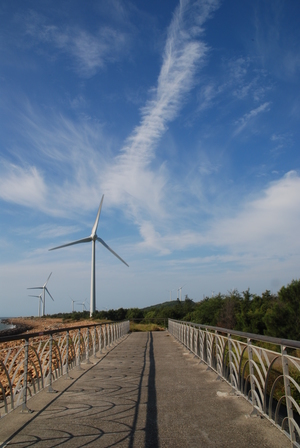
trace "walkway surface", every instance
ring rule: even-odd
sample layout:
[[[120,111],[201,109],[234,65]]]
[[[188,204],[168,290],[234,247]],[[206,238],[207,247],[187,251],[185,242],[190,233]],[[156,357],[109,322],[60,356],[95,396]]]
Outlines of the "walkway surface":
[[[249,417],[252,410],[251,405],[241,397],[230,394],[231,390],[227,383],[217,380],[214,372],[206,370],[206,366],[202,364],[190,354],[167,332],[133,333],[128,336],[93,365],[85,365],[83,370],[71,370],[72,379],[61,378],[53,384],[56,394],[43,391],[28,401],[28,407],[35,411],[30,414],[23,414],[17,409],[0,420],[0,447],[35,447],[42,448],[62,446],[66,448],[75,447],[198,447],[228,447],[232,448],[265,447],[279,448],[290,447],[290,441],[266,419]]]

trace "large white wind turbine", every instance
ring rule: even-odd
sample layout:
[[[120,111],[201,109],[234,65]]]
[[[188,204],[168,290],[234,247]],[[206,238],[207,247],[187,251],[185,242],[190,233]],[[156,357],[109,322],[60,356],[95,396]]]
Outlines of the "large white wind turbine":
[[[90,236],[82,239],[49,249],[50,250],[54,250],[65,247],[81,243],[85,243],[92,242],[92,251],[91,274],[91,283],[90,306],[90,315],[91,317],[96,308],[96,297],[95,274],[95,245],[96,241],[98,241],[121,261],[129,267],[129,265],[116,253],[99,237],[97,235],[97,229],[101,211],[102,206],[104,197],[104,194],[101,200],[95,222]]]
[[[51,272],[48,278],[43,286],[35,287],[31,287],[26,289],[41,289],[43,290],[42,309],[42,316],[46,315],[45,314],[45,291],[46,291],[53,301],[55,301],[54,300],[47,287],[47,284],[52,274],[52,272]]]

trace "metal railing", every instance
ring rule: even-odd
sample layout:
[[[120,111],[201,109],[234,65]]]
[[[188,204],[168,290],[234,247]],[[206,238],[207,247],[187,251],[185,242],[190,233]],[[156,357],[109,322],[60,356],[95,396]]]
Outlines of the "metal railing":
[[[240,394],[252,404],[253,408],[252,415],[262,415],[269,420],[290,439],[292,447],[300,447],[300,342],[245,333],[221,328],[168,319],[168,330],[174,337],[218,375],[217,379],[222,379],[229,383],[235,392]]]
[[[97,353],[101,353],[129,332],[129,320],[124,322],[103,324],[94,324],[69,328],[60,328],[56,330],[50,330],[38,333],[31,333],[0,338],[0,418],[17,407],[22,405],[22,412],[30,412],[27,406],[28,399],[47,386],[49,392],[53,392],[52,385],[53,381],[65,374],[69,379],[69,371],[83,363],[90,363],[90,357],[96,358]]]

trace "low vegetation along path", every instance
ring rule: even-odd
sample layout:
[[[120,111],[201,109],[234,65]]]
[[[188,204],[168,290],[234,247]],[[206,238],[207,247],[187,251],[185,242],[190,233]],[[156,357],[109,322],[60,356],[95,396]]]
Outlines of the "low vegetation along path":
[[[0,446],[19,447],[54,447],[58,446],[71,447],[181,447],[264,447],[281,448],[290,446],[288,439],[267,420],[250,416],[252,409],[249,403],[242,398],[231,394],[231,388],[224,382],[218,381],[215,372],[205,370],[206,366],[190,354],[167,332],[132,333],[93,364],[82,365],[81,370],[71,370],[72,379],[62,378],[52,385],[58,393],[41,392],[28,401],[28,407],[35,412],[28,414],[21,413],[19,408],[0,420]]]

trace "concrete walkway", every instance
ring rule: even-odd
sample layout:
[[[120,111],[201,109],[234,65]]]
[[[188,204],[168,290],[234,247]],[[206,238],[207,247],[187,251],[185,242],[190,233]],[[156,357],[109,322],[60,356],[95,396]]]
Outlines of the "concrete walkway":
[[[66,448],[81,447],[197,447],[234,447],[279,448],[290,447],[290,441],[266,419],[249,417],[252,407],[241,397],[230,395],[231,389],[225,382],[217,381],[215,373],[206,370],[206,366],[185,351],[183,347],[171,336],[166,332],[132,333],[93,366],[85,365],[83,371],[75,370],[71,372],[72,380],[62,378],[52,385],[58,391],[55,395],[44,390],[28,401],[28,407],[35,411],[31,414],[23,414],[17,409],[0,420],[0,447],[35,447],[42,448],[62,446]]]

